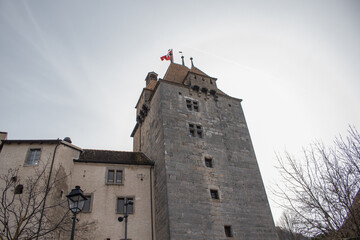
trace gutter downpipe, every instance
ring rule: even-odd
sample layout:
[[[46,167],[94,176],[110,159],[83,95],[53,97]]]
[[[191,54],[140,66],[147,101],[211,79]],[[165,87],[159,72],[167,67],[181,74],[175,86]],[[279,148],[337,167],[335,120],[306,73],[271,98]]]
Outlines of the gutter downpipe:
[[[153,166],[151,166],[150,169],[150,194],[151,210],[151,232],[152,240],[154,240],[154,226],[153,219],[154,221],[153,216],[153,197],[152,188],[153,184],[152,179]]]
[[[41,213],[39,221],[39,225],[36,237],[36,240],[38,240],[40,231],[41,229],[42,220],[44,213],[45,206],[48,193],[49,193],[49,187],[52,173],[55,157],[55,156],[57,149],[61,142],[61,141],[58,137],[57,141],[57,145],[55,147],[50,168],[50,170],[47,182],[45,193],[43,204],[41,211]]]

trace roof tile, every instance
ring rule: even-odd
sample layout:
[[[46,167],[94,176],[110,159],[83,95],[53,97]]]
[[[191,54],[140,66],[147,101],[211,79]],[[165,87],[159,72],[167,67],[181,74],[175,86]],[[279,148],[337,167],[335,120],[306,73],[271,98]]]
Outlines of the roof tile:
[[[79,159],[73,161],[77,162],[81,162],[102,163],[117,164],[140,165],[154,165],[154,162],[147,157],[144,153],[140,152],[130,152],[120,151],[102,150],[88,149],[84,149],[82,153],[80,155]]]

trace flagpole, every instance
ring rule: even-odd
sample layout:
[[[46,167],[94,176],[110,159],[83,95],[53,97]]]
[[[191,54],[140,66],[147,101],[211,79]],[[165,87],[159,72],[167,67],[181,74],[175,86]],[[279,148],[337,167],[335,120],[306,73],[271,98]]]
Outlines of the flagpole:
[[[171,55],[170,53],[171,63],[173,63],[173,49],[171,49]]]

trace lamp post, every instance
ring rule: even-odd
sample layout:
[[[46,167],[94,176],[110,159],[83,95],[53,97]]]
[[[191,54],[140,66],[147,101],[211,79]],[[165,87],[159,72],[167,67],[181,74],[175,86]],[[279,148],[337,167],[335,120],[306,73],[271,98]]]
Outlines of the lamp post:
[[[76,214],[80,212],[81,212],[85,202],[88,199],[83,195],[83,191],[80,188],[80,186],[75,186],[75,189],[72,189],[70,193],[66,196],[68,200],[69,208],[73,213],[73,219],[71,236],[71,240],[75,239],[74,238],[75,228]]]
[[[123,240],[127,240],[127,230],[128,214],[128,205],[133,205],[133,201],[131,199],[130,202],[127,198],[126,200],[125,205],[125,213],[124,217],[120,217],[119,216],[118,221],[121,222],[125,219],[125,239]]]

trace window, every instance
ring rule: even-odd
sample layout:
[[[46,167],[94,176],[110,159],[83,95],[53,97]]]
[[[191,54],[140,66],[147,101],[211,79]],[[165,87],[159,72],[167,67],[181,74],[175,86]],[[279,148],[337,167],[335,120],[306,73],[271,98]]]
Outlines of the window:
[[[23,192],[23,185],[17,185],[14,190],[14,194],[22,194]]]
[[[224,229],[226,237],[233,237],[232,230],[231,226],[224,226]]]
[[[205,163],[206,167],[211,168],[213,167],[212,159],[208,157],[205,157]]]
[[[85,195],[85,196],[87,199],[84,204],[82,211],[83,213],[87,213],[91,212],[92,208],[92,195]]]
[[[202,127],[201,125],[197,125],[190,123],[189,124],[189,131],[191,136],[193,137],[197,137],[202,138],[203,134]]]
[[[218,190],[210,190],[211,198],[214,199],[219,199],[219,197]]]
[[[38,164],[40,157],[41,149],[30,149],[30,150],[27,157],[25,164],[28,165],[32,165],[30,166],[36,165]]]
[[[125,214],[125,206],[126,202],[132,201],[133,203],[131,206],[130,203],[127,207],[127,213],[129,214],[133,214],[134,202],[134,198],[124,197],[118,197],[117,200],[116,213]]]
[[[199,105],[198,102],[194,100],[186,99],[186,103],[187,109],[191,111],[192,110],[197,111],[198,113],[199,109]]]
[[[195,132],[197,132],[197,136],[200,138],[202,138],[202,129],[201,125],[197,125],[196,127],[197,131]]]
[[[190,135],[193,137],[195,137],[195,129],[194,124],[190,124],[189,122],[189,127]]]
[[[106,182],[108,184],[123,184],[123,172],[122,170],[112,169],[107,169]]]

